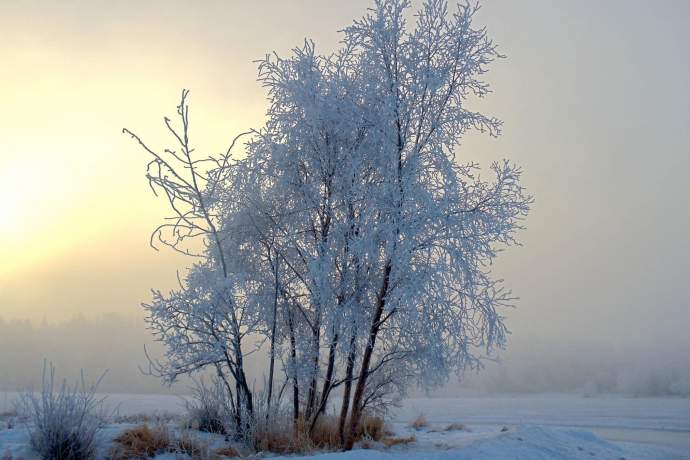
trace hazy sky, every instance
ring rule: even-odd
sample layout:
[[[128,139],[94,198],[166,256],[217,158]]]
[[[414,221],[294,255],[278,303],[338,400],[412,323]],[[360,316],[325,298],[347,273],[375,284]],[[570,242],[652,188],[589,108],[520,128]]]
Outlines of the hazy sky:
[[[156,253],[148,247],[148,235],[164,214],[163,202],[152,197],[144,176],[147,158],[120,130],[126,126],[160,147],[165,139],[161,116],[173,114],[182,87],[191,89],[192,140],[201,151],[218,152],[241,130],[260,126],[266,106],[252,60],[274,50],[283,54],[309,36],[326,52],[338,43],[338,30],[363,13],[370,1],[260,1],[210,2],[0,1],[0,317],[55,321],[110,312],[139,315],[139,303],[148,299],[150,287],[172,287],[176,270],[188,262],[166,251]],[[521,236],[525,246],[506,252],[495,267],[521,299],[516,310],[508,312],[509,325],[522,349],[539,355],[556,346],[576,354],[598,349],[690,352],[690,127],[690,1],[501,1],[486,1],[478,18],[508,57],[494,65],[488,77],[495,92],[475,107],[505,120],[505,134],[497,140],[470,135],[458,153],[461,160],[487,161],[505,156],[524,166],[524,183],[537,200]]]

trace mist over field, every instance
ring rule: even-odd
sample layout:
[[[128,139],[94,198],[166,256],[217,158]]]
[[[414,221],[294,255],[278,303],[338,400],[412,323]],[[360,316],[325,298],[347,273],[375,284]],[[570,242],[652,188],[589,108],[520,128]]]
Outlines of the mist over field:
[[[450,396],[471,393],[540,393],[561,392],[592,396],[606,394],[617,394],[627,396],[690,396],[690,368],[686,352],[690,344],[687,337],[679,336],[670,339],[663,345],[642,341],[611,348],[602,343],[593,342],[575,349],[571,342],[545,344],[533,336],[523,338],[517,333],[497,362],[487,361],[485,369],[478,373],[469,372],[459,381],[455,377],[444,387],[430,392],[432,396]],[[87,380],[94,380],[107,370],[107,374],[101,386],[101,391],[117,393],[189,393],[192,382],[184,378],[171,387],[162,385],[158,379],[144,374],[149,369],[144,353],[144,345],[153,357],[160,356],[162,347],[152,341],[140,318],[110,314],[91,319],[80,317],[56,324],[44,323],[33,325],[29,321],[0,320],[0,391],[16,391],[28,386],[39,387],[43,358],[56,364],[61,376],[75,381],[81,369],[86,370]],[[251,355],[248,364],[250,377],[258,388],[262,385],[260,372],[266,367],[265,347],[262,352]],[[413,390],[412,394],[424,395],[419,390]]]

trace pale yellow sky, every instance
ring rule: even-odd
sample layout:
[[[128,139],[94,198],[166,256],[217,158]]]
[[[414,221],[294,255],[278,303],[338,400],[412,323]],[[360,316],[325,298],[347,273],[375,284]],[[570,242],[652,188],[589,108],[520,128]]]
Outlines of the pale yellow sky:
[[[148,234],[163,215],[162,203],[153,198],[144,179],[145,157],[120,131],[126,125],[153,142],[163,141],[162,116],[173,112],[181,87],[192,88],[193,136],[200,150],[221,151],[237,132],[260,124],[264,108],[261,88],[255,83],[255,65],[251,62],[273,48],[285,50],[302,39],[311,15],[319,12],[329,18],[328,9],[315,2],[302,4],[314,12],[287,7],[278,2],[249,10],[239,3],[207,2],[200,9],[185,3],[157,2],[143,7],[136,2],[41,2],[0,3],[0,26],[2,30],[0,86],[5,89],[3,109],[0,113],[0,194],[0,316],[59,319],[78,313],[111,311],[132,312],[147,295],[148,287],[172,285],[175,270],[183,261],[168,253],[156,253],[146,246]],[[348,21],[334,13],[324,26],[331,44],[337,39],[336,29]],[[252,17],[265,16],[261,30],[252,27]],[[316,34],[323,28],[311,28]]]
[[[336,31],[364,12],[369,1],[349,1],[161,2],[47,1],[0,2],[0,204],[0,317],[61,320],[77,314],[139,313],[139,303],[148,299],[149,289],[173,286],[175,271],[187,262],[167,251],[156,253],[148,247],[148,235],[164,214],[163,203],[152,196],[144,178],[146,156],[120,132],[125,125],[156,145],[163,146],[162,116],[173,114],[181,87],[191,88],[192,136],[201,151],[222,151],[237,132],[260,125],[265,107],[253,60],[274,49],[283,54],[309,35],[321,49],[330,50],[339,39]],[[471,135],[460,151],[460,159],[486,161],[505,156],[525,166],[525,184],[537,200],[522,237],[525,247],[507,252],[496,268],[522,299],[509,324],[517,334],[567,338],[582,330],[606,345],[644,335],[655,338],[690,326],[688,274],[690,270],[689,159],[690,4],[686,2],[572,2],[487,0],[479,18],[509,58],[496,64],[488,76],[496,92],[477,108],[505,120],[505,134],[498,141]]]

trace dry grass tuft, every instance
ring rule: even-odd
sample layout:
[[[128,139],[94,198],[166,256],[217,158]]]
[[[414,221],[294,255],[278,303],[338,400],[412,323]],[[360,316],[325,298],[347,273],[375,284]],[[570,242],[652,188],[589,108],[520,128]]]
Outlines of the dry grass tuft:
[[[443,430],[447,432],[450,431],[471,431],[467,426],[461,423],[451,423]]]
[[[319,448],[332,449],[337,449],[341,447],[338,429],[339,425],[339,417],[324,414],[320,417],[311,434],[310,439],[313,445]],[[386,434],[385,425],[383,418],[376,416],[364,416],[355,437],[355,442],[364,440],[378,442],[382,440]]]
[[[322,414],[319,418],[310,435],[310,440],[314,446],[320,448],[331,449],[340,447],[340,439],[338,430],[339,422],[339,418],[333,415]]]
[[[418,415],[413,421],[410,422],[409,427],[418,430],[429,426],[429,423],[426,417],[422,414]]]
[[[220,458],[234,458],[241,457],[241,454],[235,449],[233,447],[227,446],[228,447],[223,447],[215,450],[214,455]]]
[[[398,445],[405,445],[416,442],[416,437],[413,435],[408,437],[396,437],[384,438],[381,442],[388,448]]]
[[[195,460],[215,460],[221,457],[211,450],[208,444],[200,441],[189,432],[184,432],[176,437],[163,424],[152,427],[145,424],[127,430],[120,434],[115,440],[108,456],[109,460],[142,460],[151,458],[160,453],[167,452],[179,454],[185,454]]]
[[[299,453],[303,453],[312,449],[313,445],[310,439],[305,434],[306,428],[303,420],[300,419],[296,433],[291,420],[283,419],[285,420],[277,420],[271,423],[270,426],[265,426],[259,429],[256,433],[256,444],[257,450],[281,454]]]
[[[339,417],[327,414],[322,414],[317,421],[313,430],[309,432],[309,426],[304,420],[300,419],[296,432],[291,420],[287,422],[273,422],[270,427],[262,428],[257,434],[257,450],[270,452],[279,454],[306,453],[315,449],[334,450],[342,448],[339,432]],[[366,440],[380,442],[386,435],[385,424],[382,417],[364,416],[360,428],[355,437],[355,442]]]
[[[184,432],[179,438],[174,441],[172,449],[175,453],[185,454],[196,460],[215,460],[219,458],[215,453],[211,451],[209,445],[192,436],[189,432]]]
[[[122,433],[115,439],[109,455],[110,460],[124,460],[145,459],[153,457],[158,452],[170,450],[173,446],[173,440],[168,430],[163,426],[157,426],[152,428],[147,425],[142,425],[127,430]]]
[[[376,416],[365,416],[362,421],[360,428],[360,432],[358,432],[356,438],[359,439],[363,437],[367,437],[375,441],[381,441],[387,433],[384,420],[383,418]]]

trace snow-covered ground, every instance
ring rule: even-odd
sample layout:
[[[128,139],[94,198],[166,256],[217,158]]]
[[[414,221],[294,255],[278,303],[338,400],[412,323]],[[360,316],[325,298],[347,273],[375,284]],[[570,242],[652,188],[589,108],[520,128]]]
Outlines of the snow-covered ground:
[[[650,460],[654,459],[663,460],[681,459],[686,458],[687,452],[677,449],[633,444],[621,445],[603,440],[588,432],[564,429],[530,426],[503,433],[495,433],[476,439],[468,440],[463,444],[435,443],[432,447],[424,444],[402,448],[393,448],[389,450],[365,450],[317,455],[318,460],[475,460],[492,459],[559,460],[607,459],[618,460]],[[293,460],[310,459],[315,457],[288,457]],[[463,436],[451,435],[447,436],[460,440]],[[420,433],[417,438],[425,439],[427,435]]]
[[[690,459],[690,398],[663,398],[585,397],[564,395],[520,396],[479,396],[444,399],[437,398],[409,399],[389,416],[391,427],[398,436],[415,436],[416,443],[387,449],[359,450],[347,453],[319,454],[316,458],[323,460],[427,459],[431,460],[470,459],[627,459]],[[174,396],[148,395],[108,395],[109,408],[117,408],[120,415],[181,413],[183,405],[182,398]],[[7,430],[0,420],[0,456],[7,450],[28,460],[32,457],[26,445],[26,431],[21,426]],[[103,435],[105,443],[130,424],[109,425]],[[424,414],[430,425],[419,430],[408,427],[409,421]],[[0,395],[0,413],[6,409],[14,395]],[[465,429],[444,431],[450,423],[464,424]]]

